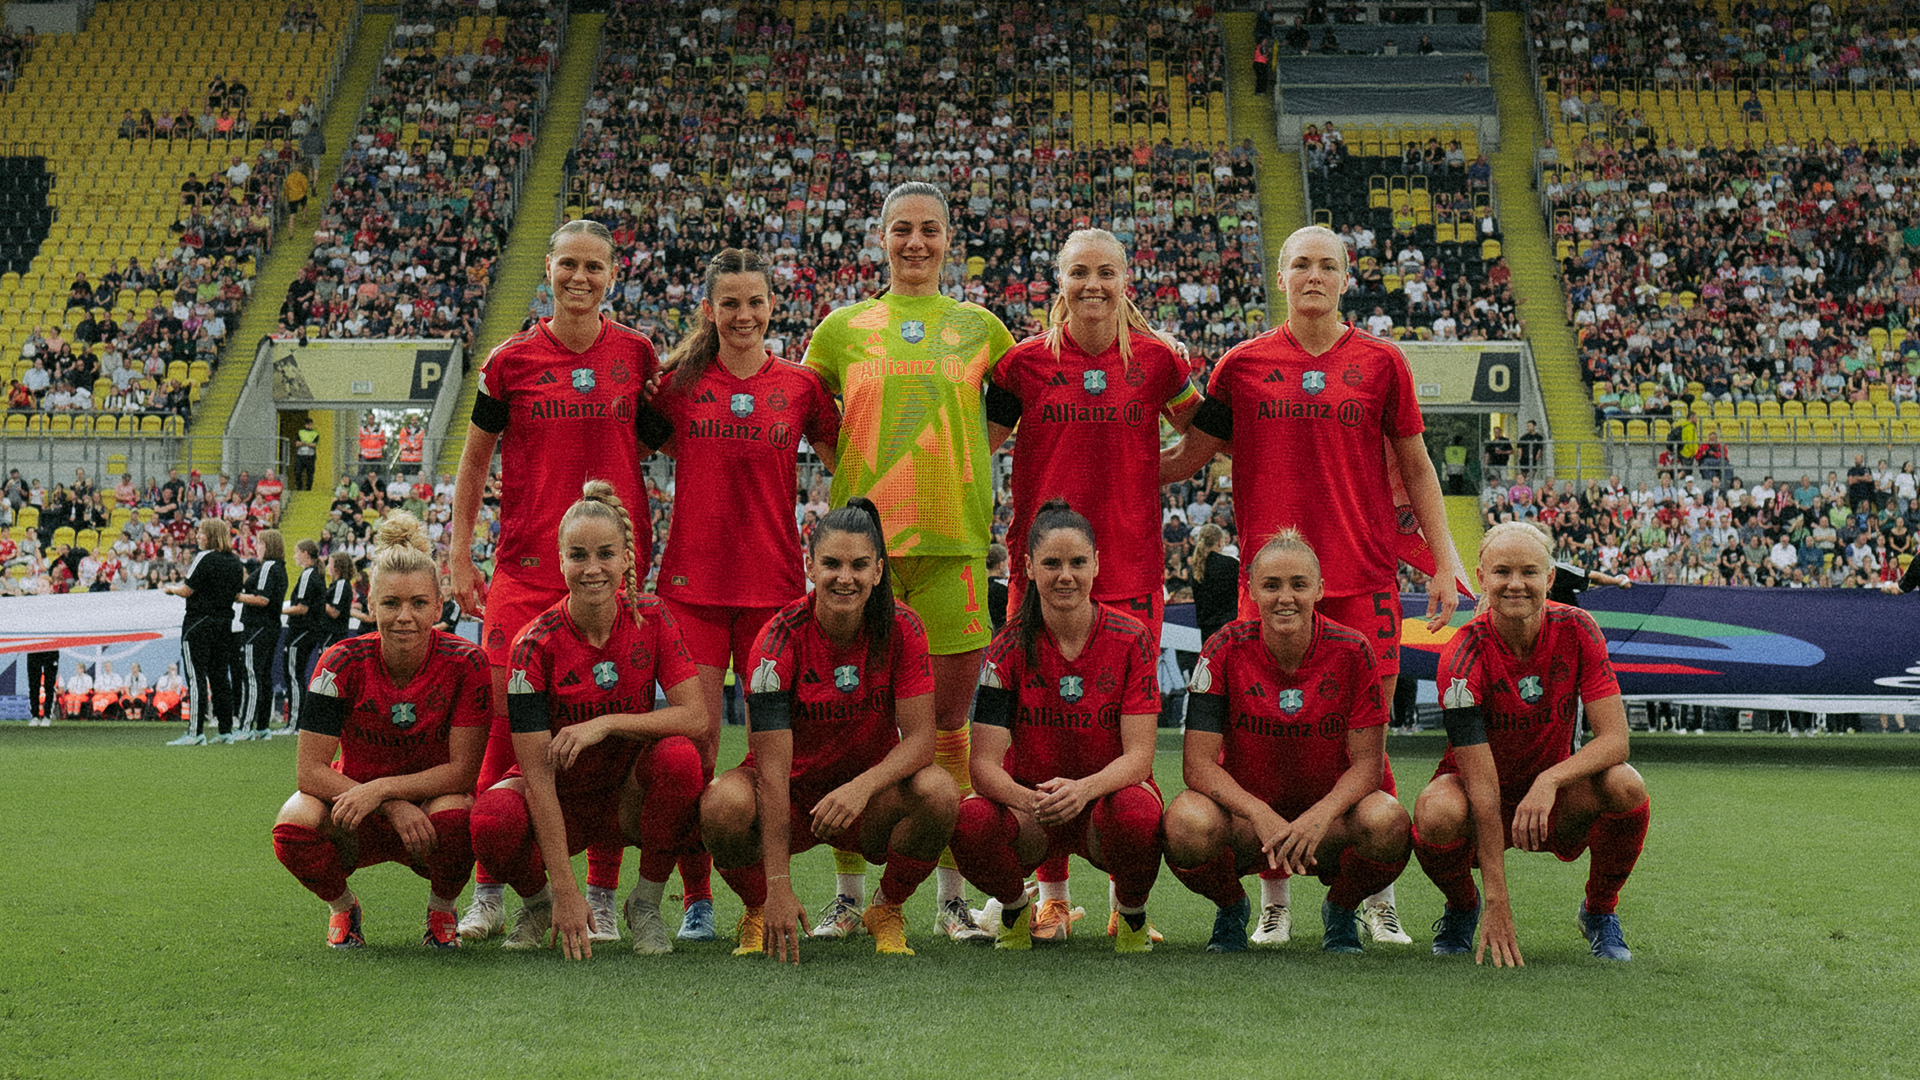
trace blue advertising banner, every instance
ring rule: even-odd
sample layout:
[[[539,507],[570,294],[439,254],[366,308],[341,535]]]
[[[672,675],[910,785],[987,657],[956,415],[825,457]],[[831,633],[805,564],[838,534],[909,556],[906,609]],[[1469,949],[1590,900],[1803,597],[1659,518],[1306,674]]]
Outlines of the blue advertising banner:
[[[1603,629],[1624,696],[1729,696],[1868,697],[1909,696],[1920,689],[1920,595],[1892,596],[1869,590],[1758,588],[1642,585],[1630,589],[1598,588],[1582,593],[1581,604]],[[1425,595],[1403,595],[1402,671],[1420,679],[1434,680],[1440,648],[1471,615],[1463,611],[1437,635],[1424,628]]]

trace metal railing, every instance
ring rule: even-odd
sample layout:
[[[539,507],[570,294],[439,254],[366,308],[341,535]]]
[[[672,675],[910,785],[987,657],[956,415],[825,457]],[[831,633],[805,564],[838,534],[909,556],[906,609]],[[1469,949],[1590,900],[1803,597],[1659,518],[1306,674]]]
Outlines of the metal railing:
[[[0,440],[0,475],[17,469],[25,480],[39,479],[48,486],[73,481],[76,469],[86,469],[87,475],[110,487],[125,472],[142,484],[149,477],[163,480],[171,469],[179,468],[183,475],[196,470],[210,477],[224,472],[234,477],[243,469],[258,477],[269,467],[284,475],[291,462],[289,442],[286,438],[255,439],[231,438],[218,434],[157,435],[80,438],[65,436],[10,434]]]

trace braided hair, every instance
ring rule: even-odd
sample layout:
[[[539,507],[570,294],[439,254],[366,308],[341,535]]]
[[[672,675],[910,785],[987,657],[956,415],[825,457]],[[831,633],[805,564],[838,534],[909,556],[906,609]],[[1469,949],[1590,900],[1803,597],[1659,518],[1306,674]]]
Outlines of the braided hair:
[[[583,484],[581,496],[564,514],[559,524],[558,535],[563,538],[577,521],[598,520],[617,525],[623,547],[629,558],[629,565],[625,573],[626,603],[629,611],[637,611],[641,590],[638,572],[639,555],[635,548],[635,535],[629,513],[610,482],[598,479],[589,479]]]

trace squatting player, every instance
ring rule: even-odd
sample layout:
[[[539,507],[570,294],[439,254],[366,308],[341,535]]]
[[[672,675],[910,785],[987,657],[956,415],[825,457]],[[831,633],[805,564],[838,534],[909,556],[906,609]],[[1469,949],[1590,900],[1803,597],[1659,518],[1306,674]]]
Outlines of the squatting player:
[[[655,350],[644,334],[602,316],[599,308],[614,278],[615,252],[610,232],[599,223],[585,220],[563,224],[550,238],[544,269],[554,297],[555,314],[503,342],[486,358],[455,485],[448,566],[461,608],[484,618],[482,643],[493,667],[495,718],[478,788],[489,789],[515,763],[507,716],[507,670],[512,640],[519,630],[567,594],[556,559],[559,521],[590,476],[608,480],[625,506],[645,507],[635,416],[659,367]],[[610,941],[620,938],[614,900],[621,866],[618,848],[589,850],[588,899],[593,911],[593,940]],[[471,561],[473,532],[496,446],[501,454],[500,533],[491,585]],[[460,929],[463,937],[482,940],[506,928],[502,885],[488,880],[483,871]],[[637,550],[651,552],[650,520],[643,515]]]
[[[1642,776],[1628,764],[1628,722],[1602,634],[1590,614],[1546,599],[1555,571],[1546,537],[1529,523],[1496,524],[1482,539],[1478,572],[1483,608],[1443,647],[1438,670],[1450,747],[1416,803],[1416,851],[1422,867],[1447,898],[1432,947],[1435,955],[1492,954],[1495,966],[1523,964],[1505,877],[1505,848],[1552,852],[1564,862],[1592,850],[1585,899],[1577,913],[1578,924],[1596,958],[1631,960],[1614,908],[1642,849],[1650,818],[1650,800]],[[1594,736],[1576,752],[1571,751],[1582,702]],[[1486,927],[1477,950],[1473,942],[1483,903]],[[1470,869],[1479,864],[1485,897],[1475,890]]]
[[[1324,950],[1358,954],[1357,908],[1366,897],[1391,884],[1406,866],[1411,828],[1405,808],[1381,788],[1386,717],[1372,641],[1316,612],[1325,587],[1319,559],[1295,530],[1282,530],[1247,563],[1251,596],[1258,617],[1231,623],[1208,640],[1193,674],[1183,754],[1184,791],[1176,797],[1164,820],[1167,863],[1181,883],[1218,905],[1208,951],[1236,952],[1247,948],[1248,898],[1238,878],[1258,865],[1318,876],[1329,886],[1322,910]]]
[[[935,762],[952,774],[963,795],[969,790],[967,720],[985,647],[992,637],[985,558],[990,540],[991,480],[983,400],[985,378],[1014,342],[1005,327],[986,308],[941,295],[940,280],[952,235],[948,206],[938,187],[911,181],[893,188],[882,205],[881,226],[889,267],[889,289],[881,296],[835,310],[815,330],[804,361],[844,403],[831,497],[839,505],[855,494],[872,499],[890,528],[886,552],[896,595],[915,611],[926,627],[934,682],[936,735]],[[819,922],[816,936],[839,937],[857,929],[863,865],[854,858],[841,861],[837,896]],[[958,870],[942,865],[938,881],[941,930],[956,939],[990,940],[969,915]]]
[[[468,823],[472,786],[480,765],[491,711],[491,689],[485,656],[478,647],[453,634],[431,628],[440,611],[439,577],[422,524],[404,511],[395,511],[378,526],[369,600],[377,631],[336,643],[319,658],[298,719],[297,790],[283,805],[271,834],[278,861],[331,908],[327,943],[338,949],[364,946],[361,908],[346,879],[354,870],[389,861],[403,862],[431,882],[424,945],[457,948],[455,901],[473,869]]]
[[[1115,952],[1140,953],[1153,948],[1145,907],[1160,864],[1161,795],[1151,776],[1159,702],[1156,656],[1144,625],[1124,612],[1095,602],[1092,595],[1101,568],[1092,525],[1060,499],[1039,506],[1026,539],[1024,571],[1029,583],[1018,611],[989,647],[976,712],[971,764],[976,793],[961,803],[952,848],[963,874],[1000,903],[998,948],[1031,948],[1035,906],[1025,892],[1024,876],[1051,858],[1077,854],[1113,874],[1117,919]]]
[[[1279,256],[1278,283],[1287,296],[1289,316],[1283,324],[1230,350],[1221,359],[1185,439],[1166,453],[1159,478],[1165,483],[1188,476],[1219,452],[1231,452],[1235,505],[1242,536],[1260,542],[1287,527],[1296,528],[1324,561],[1326,596],[1320,614],[1361,633],[1376,649],[1383,701],[1391,701],[1400,663],[1394,472],[1401,473],[1417,523],[1435,555],[1436,571],[1429,585],[1429,629],[1436,630],[1453,615],[1460,564],[1448,533],[1443,495],[1422,439],[1423,424],[1407,363],[1397,347],[1342,321],[1338,302],[1348,283],[1347,251],[1339,236],[1321,226],[1309,226],[1290,235]],[[1361,917],[1375,941],[1411,942],[1398,923],[1390,892],[1370,899]],[[1285,913],[1285,881],[1263,883],[1263,924]],[[1255,615],[1246,592],[1243,563],[1242,617]],[[1395,790],[1389,765],[1383,783],[1390,794]]]

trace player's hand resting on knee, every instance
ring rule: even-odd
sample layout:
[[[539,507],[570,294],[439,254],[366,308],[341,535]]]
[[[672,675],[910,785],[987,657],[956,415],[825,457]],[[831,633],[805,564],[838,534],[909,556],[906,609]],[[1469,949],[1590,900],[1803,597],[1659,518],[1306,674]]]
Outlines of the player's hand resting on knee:
[[[869,800],[869,795],[852,784],[846,784],[830,792],[815,805],[811,812],[811,826],[814,834],[824,840],[829,840],[851,826],[864,810]]]
[[[437,832],[425,811],[415,804],[401,800],[390,800],[382,805],[382,811],[394,827],[410,855],[417,860],[422,860],[433,851],[437,843]]]
[[[1034,811],[1036,817],[1042,825],[1051,827],[1065,824],[1079,816],[1085,809],[1089,801],[1085,786],[1082,780],[1055,778],[1040,783],[1037,787]]]

